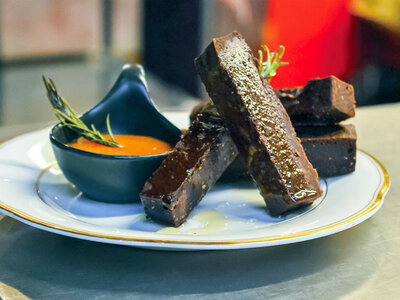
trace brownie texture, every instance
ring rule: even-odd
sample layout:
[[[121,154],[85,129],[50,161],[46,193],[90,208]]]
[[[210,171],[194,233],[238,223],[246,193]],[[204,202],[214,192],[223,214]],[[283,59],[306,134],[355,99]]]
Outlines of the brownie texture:
[[[351,173],[355,171],[356,163],[357,135],[354,125],[333,125],[331,126],[301,126],[295,127],[297,134],[300,139],[305,152],[309,160],[318,173],[319,177],[327,178]],[[243,180],[248,180],[249,176],[245,165],[239,157],[234,160],[221,177],[219,181],[229,182]]]
[[[279,215],[297,207],[310,204],[322,194],[318,180],[318,174],[309,162],[299,141],[287,113],[270,85],[260,77],[250,49],[237,31],[220,38],[215,38],[202,54],[195,61],[197,69],[210,97],[215,105],[237,148],[247,167],[249,173],[256,183],[266,203],[271,215]]]
[[[355,128],[353,125],[334,125],[321,127],[315,126],[300,126],[295,128],[298,135],[301,139],[301,142],[308,158],[317,171],[320,177],[330,177],[342,175],[350,173],[355,170],[356,162],[356,146],[357,136]]]
[[[212,113],[203,114],[199,113],[187,132],[177,144],[168,157],[163,161],[161,165],[145,183],[140,196],[147,217],[155,221],[177,227],[183,223],[193,209],[215,183],[229,165],[237,156],[237,150],[231,138],[227,129],[223,127],[220,118],[215,118]]]
[[[347,119],[355,116],[355,102],[353,86],[341,80],[334,76],[320,79],[315,79],[308,81],[304,88],[287,89],[275,90],[276,93],[289,115],[294,125],[324,125],[335,124]]]

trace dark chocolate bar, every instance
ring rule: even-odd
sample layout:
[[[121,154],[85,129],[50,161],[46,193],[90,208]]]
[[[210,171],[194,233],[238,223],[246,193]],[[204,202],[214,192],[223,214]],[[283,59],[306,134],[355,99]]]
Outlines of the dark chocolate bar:
[[[270,85],[262,80],[259,75],[250,49],[238,32],[234,32],[226,36],[216,38],[196,60],[196,66],[209,95],[215,105],[242,157],[246,162],[248,171],[256,183],[266,203],[271,215],[278,215],[300,206],[310,204],[322,194],[319,184],[317,173],[308,160],[292,126],[288,115]]]
[[[237,151],[227,129],[223,127],[220,118],[214,118],[212,113],[202,114],[200,113],[190,127],[188,131],[184,136],[177,144],[169,156],[163,161],[161,165],[146,182],[140,196],[146,215],[150,218],[156,221],[174,226],[179,226],[184,222],[193,209],[215,183],[237,155]]]
[[[335,124],[347,119],[355,116],[355,103],[353,86],[347,83],[342,81],[334,76],[321,79],[315,79],[308,81],[304,88],[276,90],[275,91],[290,117],[293,124],[314,125],[318,125]]]
[[[329,177],[347,174],[352,172],[355,170],[356,158],[356,148],[357,134],[353,125],[337,125],[335,126],[303,126],[295,128],[298,135],[301,139],[302,145],[309,160],[316,169],[320,177]]]
[[[284,89],[280,89],[274,90],[290,117],[293,125],[330,125],[335,124],[347,119],[355,116],[355,106],[354,91],[352,85],[346,83],[333,76],[327,77],[328,78],[310,80],[304,88]],[[192,120],[200,109],[212,101],[208,99],[195,106],[192,111],[190,117]]]
[[[331,126],[303,126],[295,127],[295,130],[300,140],[308,159],[317,171],[320,177],[325,178],[348,174],[355,170],[356,160],[356,147],[357,135],[354,125],[333,125]],[[249,179],[246,166],[238,157],[227,169],[221,177],[220,181],[228,182]]]

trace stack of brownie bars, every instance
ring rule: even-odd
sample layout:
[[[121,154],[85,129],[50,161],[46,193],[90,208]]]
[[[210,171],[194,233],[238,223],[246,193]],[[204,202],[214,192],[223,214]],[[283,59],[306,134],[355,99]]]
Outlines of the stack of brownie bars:
[[[332,76],[327,78],[311,80],[302,88],[273,91],[269,84],[259,77],[256,64],[249,48],[239,33],[234,32],[229,35],[215,39],[196,60],[196,66],[212,100],[198,106],[192,111],[190,128],[167,158],[146,183],[140,196],[147,216],[156,221],[175,226],[182,224],[192,210],[222,175],[225,180],[233,180],[251,175],[266,203],[269,211],[273,215],[279,215],[293,209],[311,203],[321,195],[317,172],[321,178],[342,175],[354,171],[356,155],[356,134],[353,125],[338,125],[342,121],[355,115],[354,92],[352,86]]]
[[[291,118],[292,123],[308,158],[320,177],[324,178],[348,174],[355,170],[356,156],[356,147],[357,135],[354,125],[339,123],[355,116],[355,100],[353,86],[333,76],[327,78],[310,80],[304,87],[292,89],[279,89],[275,92]],[[248,179],[248,175],[244,163],[238,157],[228,168],[220,180],[229,181]],[[204,110],[210,101],[199,104],[194,108],[191,114],[191,120],[195,119],[197,114]]]

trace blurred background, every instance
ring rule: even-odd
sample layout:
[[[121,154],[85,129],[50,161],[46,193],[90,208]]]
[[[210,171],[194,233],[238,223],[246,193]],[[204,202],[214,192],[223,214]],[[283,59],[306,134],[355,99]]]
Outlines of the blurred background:
[[[140,63],[144,65],[152,98],[162,111],[188,111],[202,98],[207,97],[194,68],[193,61],[213,37],[226,34],[235,29],[240,31],[255,53],[261,44],[267,44],[272,51],[282,44],[287,47],[283,61],[290,61],[289,65],[281,68],[277,77],[271,81],[275,88],[302,86],[310,79],[332,74],[355,85],[357,106],[371,105],[399,101],[400,88],[400,0],[157,0],[0,0],[0,126],[9,126],[54,120],[54,116],[47,101],[41,78],[42,73],[54,80],[60,92],[80,114],[84,112],[102,99],[110,88],[125,63]]]

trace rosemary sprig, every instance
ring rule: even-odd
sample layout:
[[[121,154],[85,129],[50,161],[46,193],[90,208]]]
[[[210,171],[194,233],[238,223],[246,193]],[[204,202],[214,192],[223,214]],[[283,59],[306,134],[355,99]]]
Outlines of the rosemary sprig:
[[[107,115],[106,122],[108,133],[110,140],[106,139],[95,127],[92,123],[91,129],[88,128],[69,105],[68,102],[59,95],[54,83],[51,79],[46,79],[43,75],[42,78],[47,92],[47,96],[53,108],[55,115],[59,121],[70,129],[76,132],[80,135],[91,141],[107,146],[112,147],[121,147],[115,140],[112,133],[110,123],[110,117],[111,116]]]
[[[271,78],[276,75],[276,71],[280,66],[284,66],[290,64],[287,62],[281,62],[281,60],[283,56],[285,51],[285,47],[281,45],[277,51],[271,53],[267,46],[262,44],[261,48],[262,48],[259,52],[259,71],[260,75],[264,78],[269,82],[270,82]],[[267,58],[264,62],[263,60],[263,51],[267,53]]]

